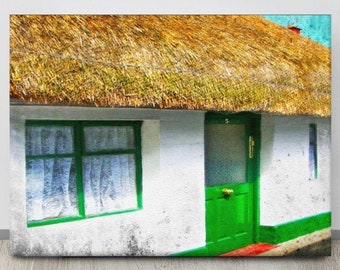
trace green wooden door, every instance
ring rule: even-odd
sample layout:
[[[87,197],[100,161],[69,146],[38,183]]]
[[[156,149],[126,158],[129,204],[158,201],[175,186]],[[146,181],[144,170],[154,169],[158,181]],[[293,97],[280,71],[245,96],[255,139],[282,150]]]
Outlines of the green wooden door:
[[[252,243],[254,239],[255,210],[254,203],[254,190],[255,186],[254,159],[255,142],[254,138],[255,134],[252,130],[254,126],[251,118],[244,116],[233,116],[227,117],[207,117],[205,128],[205,169],[206,173],[205,177],[206,195],[206,237],[207,247],[209,255],[216,255],[245,246]]]

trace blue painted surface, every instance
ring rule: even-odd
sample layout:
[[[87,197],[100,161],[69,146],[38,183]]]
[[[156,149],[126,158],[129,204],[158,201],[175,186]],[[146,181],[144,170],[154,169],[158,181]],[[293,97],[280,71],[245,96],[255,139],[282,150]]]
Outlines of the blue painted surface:
[[[301,35],[305,36],[312,39],[319,43],[328,47],[331,47],[331,15],[264,15],[265,18],[276,23],[286,27],[291,24],[301,29]]]

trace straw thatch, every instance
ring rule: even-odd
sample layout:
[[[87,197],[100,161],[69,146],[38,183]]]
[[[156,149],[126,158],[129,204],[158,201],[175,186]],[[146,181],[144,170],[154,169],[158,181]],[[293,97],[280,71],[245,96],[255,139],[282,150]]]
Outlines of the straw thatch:
[[[37,16],[13,15],[10,19],[10,93],[12,99],[45,104],[88,105],[111,107],[119,106],[194,109],[209,110],[270,112],[285,114],[304,114],[329,116],[331,111],[330,70],[330,49],[280,26],[266,20],[259,16],[145,16],[91,16],[41,15]]]

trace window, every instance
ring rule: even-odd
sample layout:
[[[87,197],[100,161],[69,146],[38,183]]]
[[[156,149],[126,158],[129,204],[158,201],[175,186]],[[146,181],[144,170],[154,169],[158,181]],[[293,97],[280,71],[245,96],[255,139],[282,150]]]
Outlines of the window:
[[[310,179],[316,179],[317,177],[317,138],[316,125],[314,124],[310,124],[309,127],[309,169]]]
[[[123,212],[136,210],[141,208],[141,141],[140,134],[141,122],[90,122],[48,121],[44,122],[38,121],[27,121],[26,126],[26,202],[28,226],[35,226],[55,223]]]

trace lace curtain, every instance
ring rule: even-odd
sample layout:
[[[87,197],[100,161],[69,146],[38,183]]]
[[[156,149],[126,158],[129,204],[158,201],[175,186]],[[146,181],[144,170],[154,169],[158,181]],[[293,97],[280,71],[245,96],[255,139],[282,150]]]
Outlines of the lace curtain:
[[[123,150],[134,149],[135,145],[134,138],[134,134],[133,127],[129,126],[88,126],[84,127],[85,147],[87,152],[105,151],[112,150]]]
[[[137,207],[136,190],[136,186],[135,154],[117,154],[115,155],[99,155],[83,157],[83,178],[85,201],[85,210],[86,214],[95,214],[118,211]],[[115,150],[129,150],[135,148],[134,135],[133,127],[129,126],[92,126],[84,128],[85,146],[87,152],[96,152]]]
[[[26,155],[31,157],[37,157],[45,155],[54,155],[49,158],[40,158],[28,160],[26,164],[27,194],[27,215],[28,221],[40,220],[43,219],[69,216],[78,214],[77,206],[75,162],[74,158],[58,158],[58,154],[71,154],[73,151],[73,129],[70,127],[27,127],[26,134]]]
[[[85,210],[86,214],[97,214],[107,212],[112,212],[126,209],[137,208],[135,176],[135,162],[134,155],[109,155],[107,156],[97,156],[85,157],[83,160],[83,174],[85,203]]]
[[[78,209],[76,181],[76,170],[73,145],[74,132],[72,127],[43,127],[29,126],[26,131],[26,150],[27,160],[26,164],[27,194],[27,215],[28,221],[40,220],[59,217],[74,216],[79,214]],[[86,156],[82,157],[82,170],[83,184],[86,215],[118,211],[137,207],[136,167],[134,154],[125,154],[113,153],[102,155],[101,152],[120,150],[130,150],[135,148],[133,127],[127,126],[117,127],[99,126],[84,127],[85,148],[87,153],[96,152],[95,155]],[[57,157],[62,154],[70,154],[71,157]]]
[[[48,127],[30,126],[26,128],[26,155],[29,156],[45,155],[52,154],[69,154],[73,153],[73,127]]]

